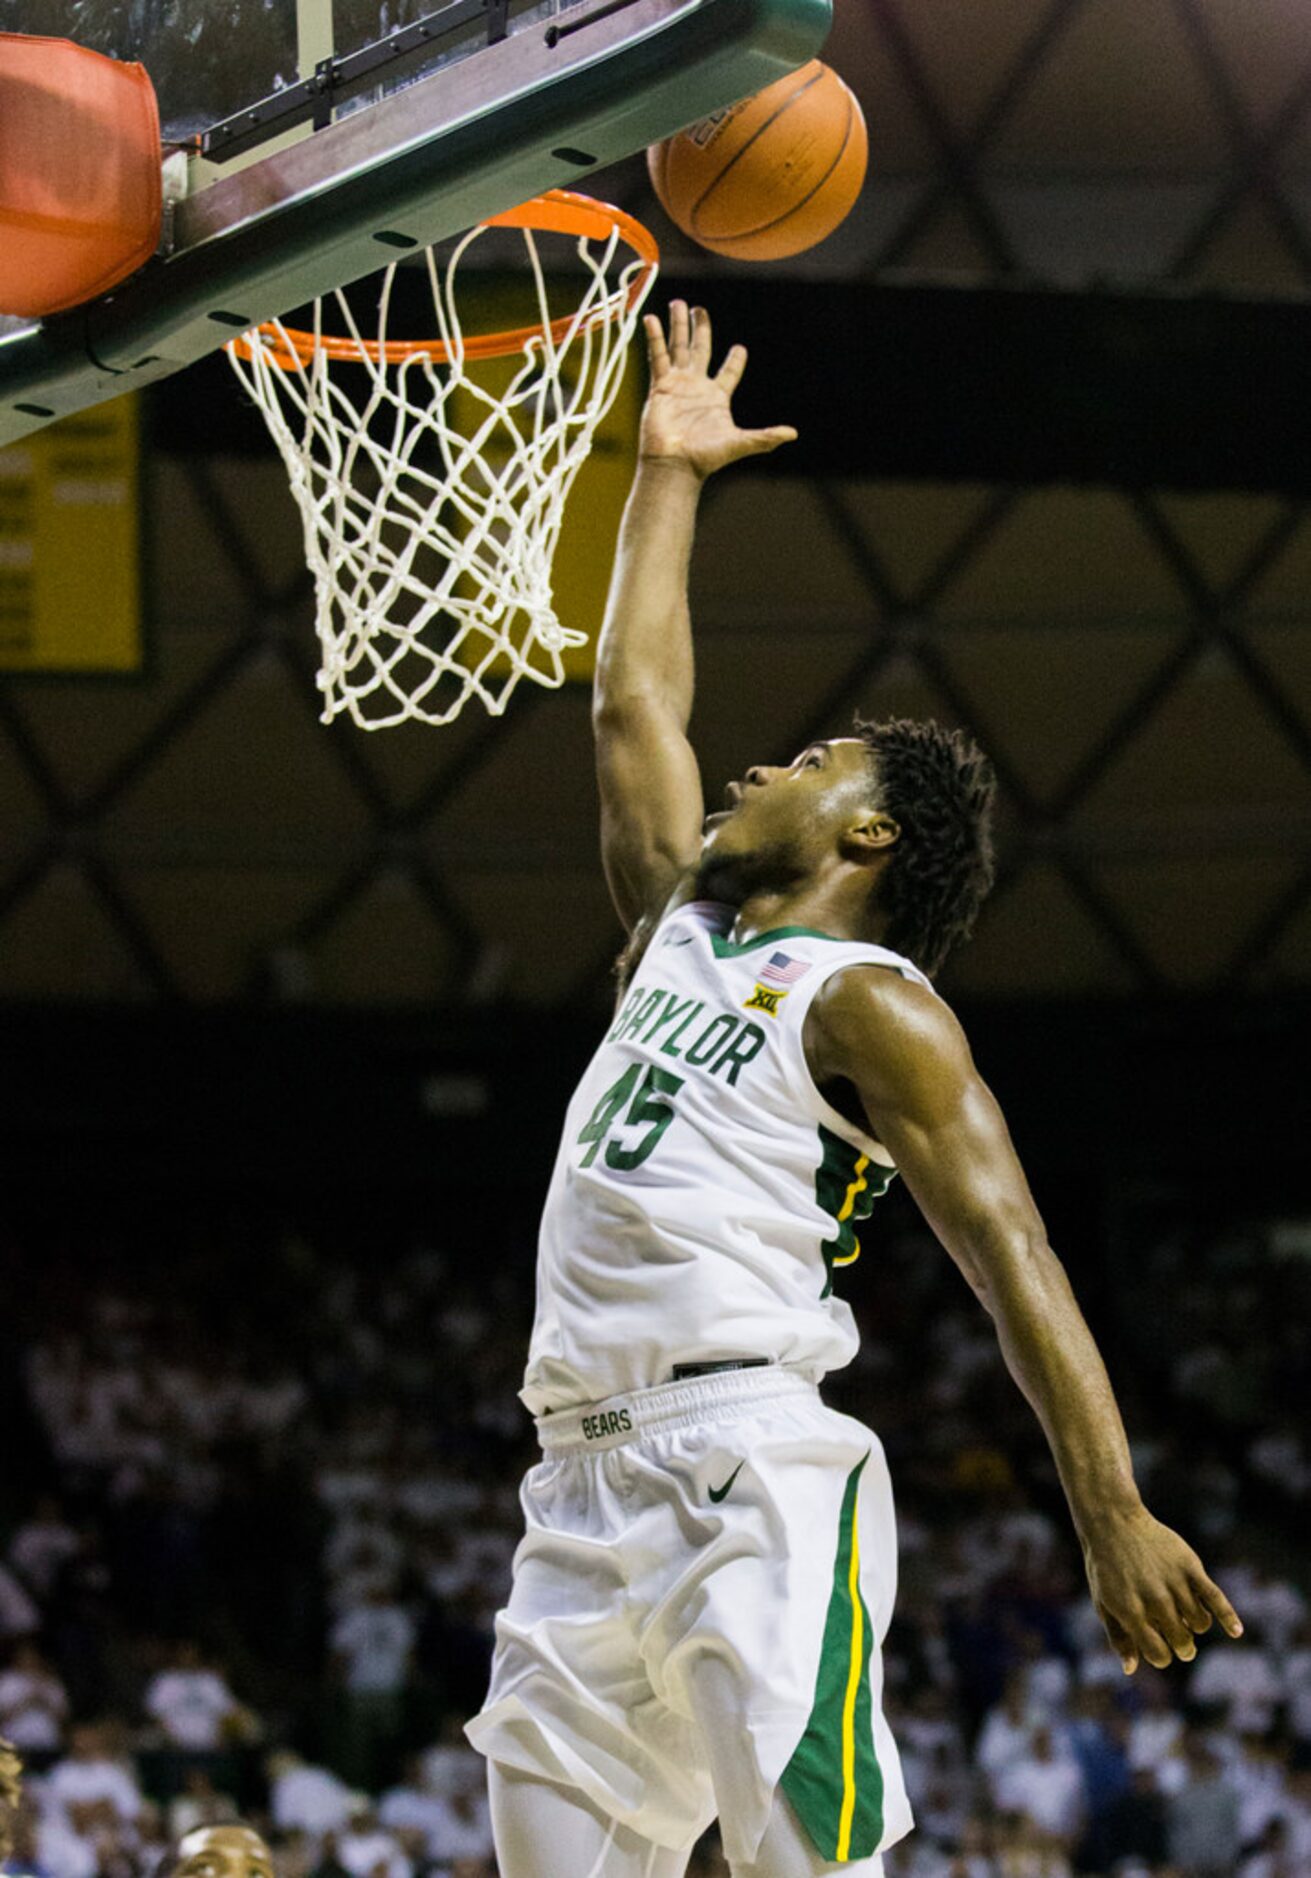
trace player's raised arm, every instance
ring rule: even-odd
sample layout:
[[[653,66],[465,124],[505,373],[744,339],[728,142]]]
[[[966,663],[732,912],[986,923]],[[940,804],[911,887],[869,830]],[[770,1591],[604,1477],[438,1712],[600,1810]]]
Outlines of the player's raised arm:
[[[1242,1632],[1234,1611],[1186,1541],[1151,1517],[1138,1494],[1122,1423],[1105,1369],[1058,1258],[1052,1251],[999,1107],[979,1075],[960,1027],[946,1006],[931,993],[878,967],[846,971],[815,1001],[807,1033],[807,1055],[818,1081],[842,1079],[855,1087],[875,1136],[888,1147],[921,1210],[993,1318],[1006,1364],[1040,1419],[1058,1469],[1083,1552],[1094,1603],[1126,1672],[1143,1659],[1159,1667],[1195,1655],[1195,1638],[1217,1619],[1231,1636]]]
[[[652,381],[642,420],[638,467],[622,524],[598,653],[593,715],[601,799],[603,858],[611,893],[624,924],[631,931],[645,915],[657,913],[699,853],[704,809],[699,771],[687,737],[693,694],[693,658],[686,588],[698,498],[707,475],[742,457],[771,450],[796,434],[788,426],[747,432],[734,424],[730,402],[746,363],[745,349],[736,345],[712,375],[710,321],[704,310],[675,301],[670,309],[668,338],[654,315],[645,319]]]

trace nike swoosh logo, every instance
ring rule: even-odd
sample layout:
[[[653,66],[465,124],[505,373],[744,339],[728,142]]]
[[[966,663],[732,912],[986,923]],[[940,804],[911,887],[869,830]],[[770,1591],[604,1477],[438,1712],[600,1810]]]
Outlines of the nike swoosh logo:
[[[715,1503],[719,1503],[725,1498],[745,1463],[742,1460],[721,1488],[710,1487],[708,1491],[710,1500]]]

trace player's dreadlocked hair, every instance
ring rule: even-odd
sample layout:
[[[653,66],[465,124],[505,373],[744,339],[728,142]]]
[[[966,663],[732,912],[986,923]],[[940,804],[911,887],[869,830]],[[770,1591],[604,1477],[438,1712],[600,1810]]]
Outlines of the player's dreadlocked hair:
[[[0,1737],[0,1865],[9,1857],[12,1847],[12,1822],[20,1803],[22,1763],[16,1751],[8,1741]]]
[[[981,904],[993,882],[994,866],[991,824],[996,782],[989,762],[973,741],[960,731],[948,731],[935,722],[898,719],[874,722],[857,718],[855,728],[865,744],[875,771],[879,806],[900,825],[901,834],[878,886],[879,908],[885,919],[884,944],[912,959],[929,977],[935,975],[951,950],[969,936]]]

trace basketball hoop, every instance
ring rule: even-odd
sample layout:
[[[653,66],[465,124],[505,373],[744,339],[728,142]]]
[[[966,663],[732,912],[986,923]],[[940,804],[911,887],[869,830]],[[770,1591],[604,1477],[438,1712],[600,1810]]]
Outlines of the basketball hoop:
[[[289,472],[315,582],[324,723],[345,711],[364,730],[406,722],[448,723],[473,695],[498,716],[521,678],[554,688],[564,682],[563,650],[586,643],[587,633],[560,624],[552,605],[551,566],[570,487],[620,386],[638,316],[658,269],[658,247],[646,228],[625,212],[572,192],[553,190],[475,227],[459,240],[443,265],[430,248],[423,255],[438,334],[426,340],[395,340],[387,331],[396,263],[382,276],[376,338],[365,338],[343,293],[332,295],[345,334],[324,333],[322,299],[308,331],[266,321],[227,346],[235,371],[262,411]],[[535,292],[538,323],[499,333],[465,336],[457,302],[458,268],[471,245],[492,226],[522,232]],[[575,310],[553,318],[538,236],[568,235],[585,281]],[[494,391],[468,373],[471,362],[516,359],[508,385]]]

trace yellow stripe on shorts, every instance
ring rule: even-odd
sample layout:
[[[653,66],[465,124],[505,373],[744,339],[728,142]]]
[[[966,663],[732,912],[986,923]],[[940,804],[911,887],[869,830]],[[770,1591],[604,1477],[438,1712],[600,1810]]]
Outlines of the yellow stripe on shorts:
[[[858,1525],[859,1485],[853,1505],[849,1590],[852,1609],[851,1645],[847,1688],[844,1702],[842,1739],[843,1797],[837,1846],[837,1860],[844,1862],[850,1858],[850,1843],[856,1796],[855,1713],[863,1663],[863,1606],[859,1593],[859,1538]]]

